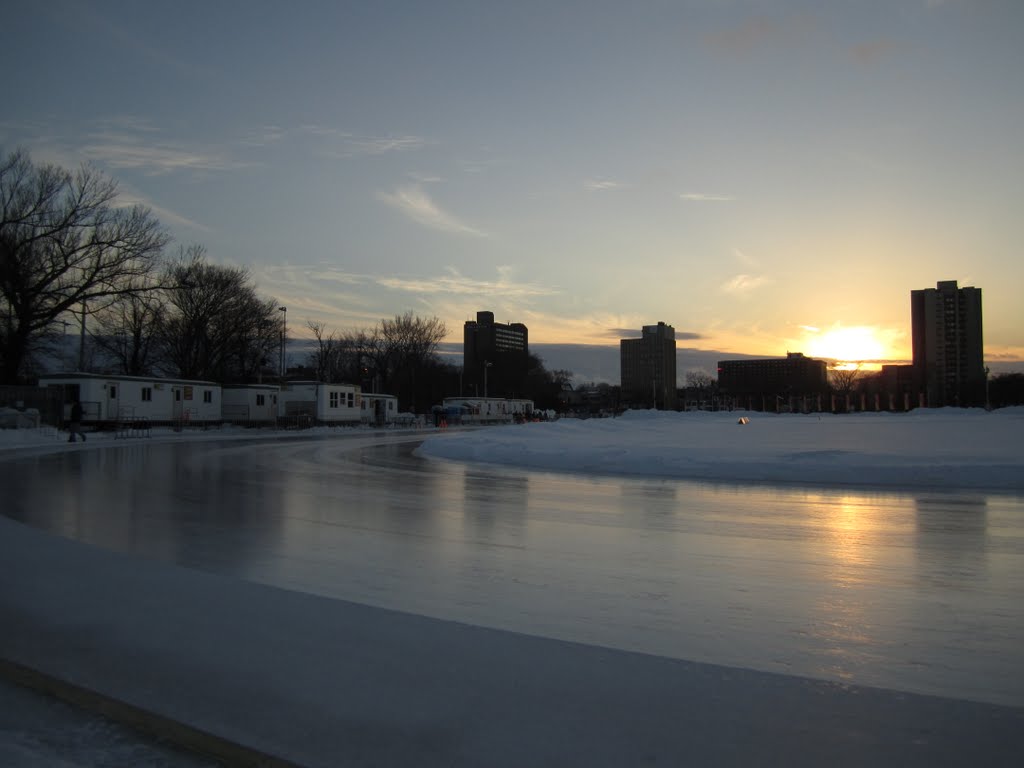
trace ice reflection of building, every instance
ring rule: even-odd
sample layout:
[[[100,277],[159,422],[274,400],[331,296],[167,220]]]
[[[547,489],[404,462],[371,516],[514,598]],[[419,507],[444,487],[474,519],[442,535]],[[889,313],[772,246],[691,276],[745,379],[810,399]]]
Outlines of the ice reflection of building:
[[[915,498],[917,539],[915,549],[921,578],[930,584],[939,584],[954,587],[962,585],[969,588],[975,587],[986,573],[989,546],[988,535],[988,500],[983,496],[962,497],[944,495],[932,497],[924,496]]]

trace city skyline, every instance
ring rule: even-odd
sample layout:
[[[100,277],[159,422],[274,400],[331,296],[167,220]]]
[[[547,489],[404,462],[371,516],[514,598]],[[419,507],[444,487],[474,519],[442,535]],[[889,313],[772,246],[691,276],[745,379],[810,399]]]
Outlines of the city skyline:
[[[25,147],[36,162],[91,163],[118,181],[124,201],[148,204],[181,246],[202,243],[213,261],[248,267],[260,291],[288,307],[289,334],[301,336],[307,320],[342,331],[410,310],[444,320],[453,344],[478,310],[492,310],[498,323],[525,323],[536,348],[573,344],[618,347],[619,339],[659,319],[675,326],[678,346],[709,354],[910,360],[910,292],[948,279],[985,290],[985,358],[997,371],[1024,360],[1024,314],[1015,295],[1024,278],[1016,247],[1022,228],[1017,211],[1024,187],[1024,106],[1016,95],[1024,58],[1018,44],[1024,9],[1018,2],[907,1],[821,9],[815,3],[669,2],[627,7],[615,3],[471,4],[200,4],[148,7],[125,2],[18,4],[4,16],[10,42],[0,54],[11,79],[0,135],[4,152]]]

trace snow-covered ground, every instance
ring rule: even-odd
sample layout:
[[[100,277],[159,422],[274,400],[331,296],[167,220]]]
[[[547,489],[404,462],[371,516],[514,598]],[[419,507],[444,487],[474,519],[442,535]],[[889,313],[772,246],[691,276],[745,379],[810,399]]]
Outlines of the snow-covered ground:
[[[980,409],[917,410],[909,413],[817,414],[804,415],[737,412],[680,412],[632,411],[617,419],[564,420],[515,428],[500,428],[428,437],[418,454],[433,458],[492,463],[546,470],[725,481],[1006,490],[1024,490],[1024,407],[987,412]]]

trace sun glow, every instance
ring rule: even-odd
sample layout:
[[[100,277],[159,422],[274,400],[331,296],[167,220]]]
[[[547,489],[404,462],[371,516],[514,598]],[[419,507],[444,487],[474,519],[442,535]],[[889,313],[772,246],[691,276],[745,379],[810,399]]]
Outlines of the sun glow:
[[[853,365],[865,361],[877,361],[886,358],[885,344],[881,341],[873,328],[864,326],[856,327],[840,327],[809,334],[807,341],[807,353],[813,357],[824,358]]]

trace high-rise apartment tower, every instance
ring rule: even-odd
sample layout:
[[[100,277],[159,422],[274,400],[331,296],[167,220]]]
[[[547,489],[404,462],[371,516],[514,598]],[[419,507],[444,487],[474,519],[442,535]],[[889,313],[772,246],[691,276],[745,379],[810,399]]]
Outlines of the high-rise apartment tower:
[[[509,397],[515,395],[517,388],[521,397],[523,381],[528,371],[529,359],[528,328],[522,323],[503,324],[495,322],[493,311],[478,311],[475,321],[466,321],[464,325],[464,370],[467,387],[478,395]]]
[[[623,403],[660,409],[675,410],[677,401],[676,364],[676,346],[673,326],[660,322],[656,325],[643,326],[641,338],[620,340],[620,366],[622,399]]]
[[[982,319],[982,292],[980,288],[969,287],[959,288],[956,281],[942,281],[933,289],[912,290],[911,296],[913,365],[917,387],[924,395],[927,407],[983,405],[985,398],[985,378]]]

